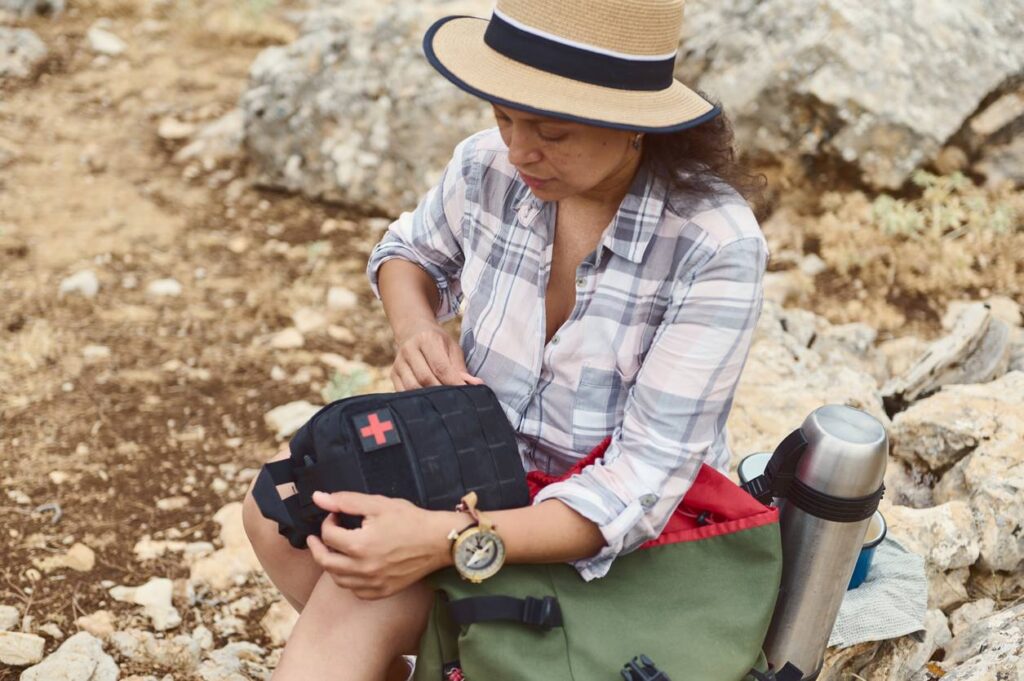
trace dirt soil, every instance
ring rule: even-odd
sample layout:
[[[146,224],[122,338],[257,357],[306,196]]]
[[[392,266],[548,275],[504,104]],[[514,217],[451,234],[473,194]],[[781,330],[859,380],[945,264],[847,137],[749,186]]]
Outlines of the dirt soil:
[[[386,221],[363,219],[349,211],[248,187],[244,166],[208,171],[171,162],[175,146],[157,136],[160,122],[170,116],[189,124],[211,121],[234,107],[246,84],[248,68],[262,46],[292,40],[294,30],[280,18],[298,3],[280,3],[256,15],[250,6],[223,2],[142,3],[127,1],[74,3],[64,16],[26,21],[48,46],[52,57],[36,82],[0,90],[0,142],[16,153],[0,171],[0,499],[0,601],[73,634],[75,617],[106,607],[125,619],[138,608],[109,599],[107,586],[141,584],[153,576],[188,577],[179,555],[141,566],[131,550],[144,533],[156,539],[215,540],[219,531],[211,516],[224,504],[241,499],[255,468],[279,447],[262,416],[273,407],[301,398],[317,403],[333,371],[319,357],[324,351],[386,367],[392,357],[386,322],[364,279],[365,262]],[[302,307],[328,314],[328,325],[306,334],[302,349],[275,350],[269,335],[292,325],[291,315]],[[96,551],[96,567],[87,573],[62,570],[41,574],[32,561],[64,550],[79,541]],[[111,18],[109,29],[130,44],[124,56],[97,59],[87,48],[85,33],[98,16]],[[61,280],[83,269],[94,270],[101,286],[96,297],[59,293]],[[325,302],[329,286],[343,286],[358,295],[358,305],[345,312],[328,312]],[[174,277],[182,286],[181,296],[156,298],[145,291],[152,281]],[[183,508],[159,510],[157,501],[180,495],[189,500]],[[0,668],[0,680],[15,679],[20,670]],[[246,638],[258,643],[266,636],[256,625]],[[201,611],[186,614],[183,627],[192,628]]]
[[[106,590],[114,584],[137,585],[156,575],[179,579],[189,576],[178,555],[141,565],[131,550],[140,538],[217,541],[216,510],[241,498],[258,465],[280,445],[263,418],[271,408],[299,399],[320,403],[338,364],[326,352],[374,366],[377,385],[393,358],[386,321],[363,275],[367,254],[388,222],[347,209],[256,189],[247,182],[244,159],[216,168],[175,164],[173,154],[183,144],[157,135],[162,120],[200,125],[231,111],[245,87],[249,65],[264,46],[291,41],[296,30],[284,19],[300,2],[238,4],[229,0],[81,0],[60,17],[24,21],[47,45],[52,55],[38,80],[0,89],[0,150],[13,150],[13,160],[0,161],[0,490],[0,602],[73,634],[75,618],[104,607],[129,622],[138,608],[111,600]],[[32,561],[64,551],[78,541],[95,550],[97,562],[91,572],[41,571]],[[309,308],[327,315],[326,324],[306,333],[301,348],[275,349],[272,334],[292,326],[294,313]],[[130,47],[115,58],[98,57],[87,48],[86,31],[101,16]],[[100,287],[95,297],[59,293],[62,280],[86,268],[95,271]],[[328,311],[325,292],[336,285],[357,295],[357,304],[346,311]],[[151,282],[169,278],[182,284],[179,296],[156,297],[146,292]],[[207,609],[184,610],[183,630],[210,623]],[[858,297],[836,283],[835,302],[841,306]],[[938,329],[934,313],[914,329],[933,336]],[[243,638],[264,644],[266,634],[255,623]],[[0,681],[15,680],[20,670],[0,668]],[[817,310],[836,309],[819,295],[813,303]],[[184,496],[185,506],[157,502]],[[911,300],[901,321],[913,320]],[[48,639],[47,654],[59,643]]]

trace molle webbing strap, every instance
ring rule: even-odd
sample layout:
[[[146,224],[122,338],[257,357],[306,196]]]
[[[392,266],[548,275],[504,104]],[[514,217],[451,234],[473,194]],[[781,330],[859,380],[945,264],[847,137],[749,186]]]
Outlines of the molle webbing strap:
[[[481,447],[486,440],[474,406],[462,390],[429,393],[425,396],[441,418],[444,427],[449,434],[463,485],[467,491],[492,485],[498,480],[489,456],[484,456]]]
[[[482,622],[509,621],[530,625],[545,630],[562,626],[562,614],[557,599],[551,596],[541,598],[529,597],[522,599],[506,596],[481,596],[453,600],[448,603],[448,611],[452,621],[461,626]]]
[[[478,420],[487,443],[488,453],[487,459],[494,463],[495,472],[500,485],[502,507],[513,507],[525,505],[529,502],[521,496],[522,488],[513,483],[523,475],[521,460],[496,455],[503,450],[517,450],[518,446],[515,437],[515,433],[497,400],[487,399],[487,395],[480,391],[471,390],[464,393],[474,404]]]

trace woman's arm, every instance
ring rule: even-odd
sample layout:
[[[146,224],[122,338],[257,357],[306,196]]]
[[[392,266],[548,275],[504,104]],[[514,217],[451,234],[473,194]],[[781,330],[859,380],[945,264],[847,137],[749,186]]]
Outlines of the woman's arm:
[[[469,517],[464,513],[423,510],[405,500],[355,493],[342,492],[331,494],[316,493],[313,500],[323,509],[335,513],[343,512],[365,517],[361,528],[349,531],[337,525],[333,514],[323,523],[321,540],[312,535],[308,541],[313,557],[340,587],[349,589],[362,599],[383,598],[400,591],[434,571],[451,565],[449,532],[467,527]],[[559,500],[551,500],[534,506],[487,513],[506,546],[506,560],[511,563],[552,563],[586,558],[595,554],[604,546],[604,539],[596,524],[584,518]]]
[[[429,386],[479,384],[483,382],[469,373],[461,348],[436,320],[435,314],[440,298],[435,280],[417,264],[400,259],[392,259],[383,263],[378,270],[378,286],[385,310],[394,335],[397,350],[390,376],[397,391]]]

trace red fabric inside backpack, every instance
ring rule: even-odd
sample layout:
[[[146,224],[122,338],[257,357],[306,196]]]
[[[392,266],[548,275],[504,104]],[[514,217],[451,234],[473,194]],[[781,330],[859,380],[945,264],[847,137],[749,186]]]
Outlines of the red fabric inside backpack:
[[[691,487],[669,519],[661,534],[642,545],[641,549],[655,546],[702,539],[727,534],[778,521],[778,509],[763,505],[728,478],[710,466],[702,465]],[[555,476],[532,470],[526,475],[531,500],[548,485],[568,479],[600,459],[612,441],[610,436],[561,476]],[[705,520],[707,524],[700,524],[697,517],[706,512]]]

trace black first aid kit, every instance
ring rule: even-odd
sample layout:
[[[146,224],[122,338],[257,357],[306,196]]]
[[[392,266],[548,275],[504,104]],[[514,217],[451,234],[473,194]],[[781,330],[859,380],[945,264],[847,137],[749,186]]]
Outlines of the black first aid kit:
[[[467,492],[476,491],[481,510],[495,510],[527,506],[530,502],[524,469],[519,456],[514,431],[491,388],[481,386],[439,386],[397,393],[362,395],[333,402],[316,413],[290,440],[290,458],[266,464],[258,477],[252,494],[264,516],[278,523],[280,533],[296,548],[305,548],[308,535],[318,535],[326,513],[312,502],[313,492],[351,491],[406,499],[420,507],[433,510],[453,510]],[[353,529],[360,525],[361,517],[341,515],[338,523]]]

